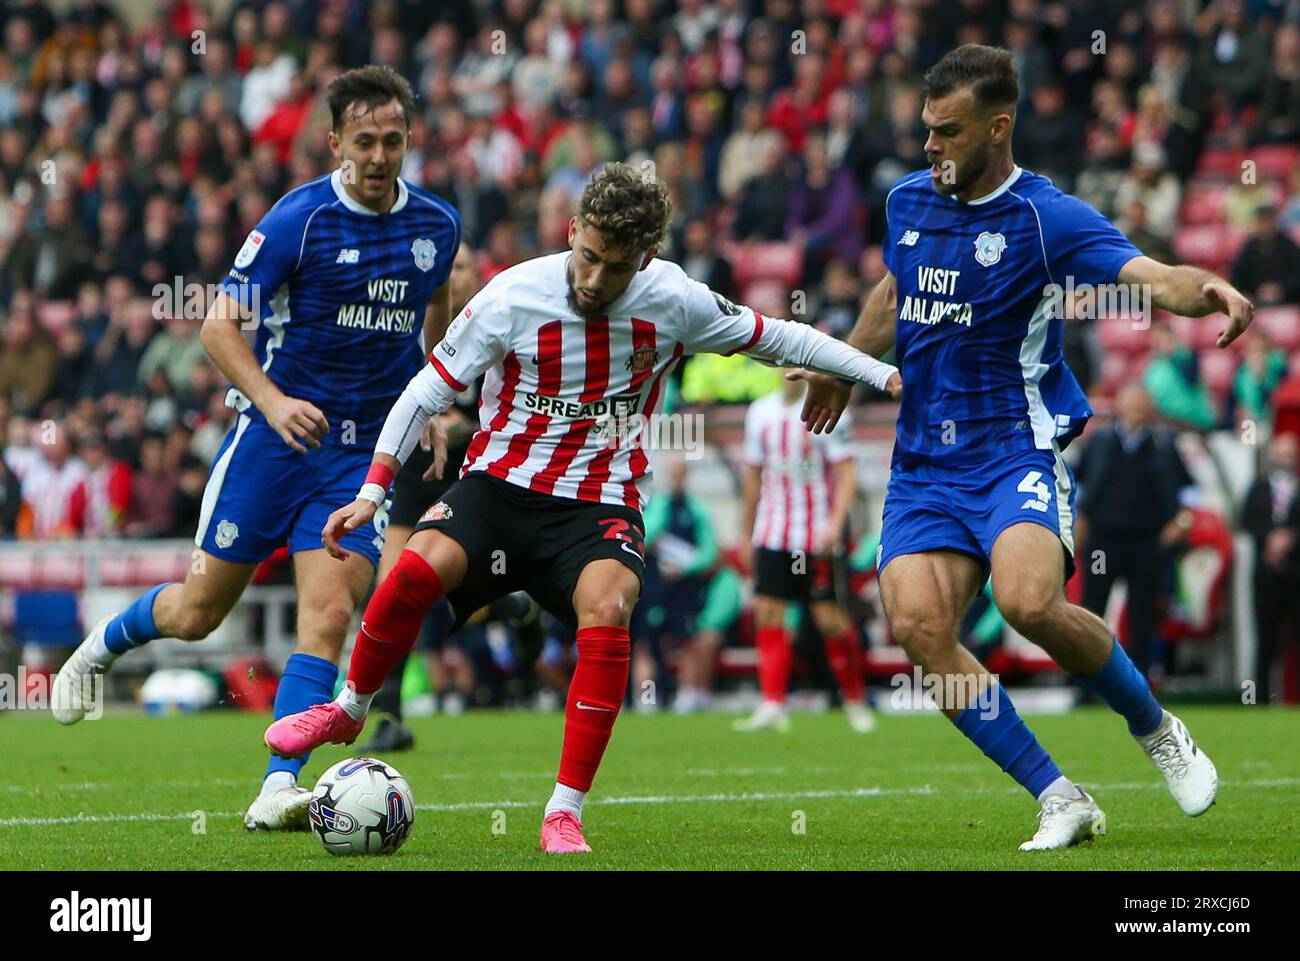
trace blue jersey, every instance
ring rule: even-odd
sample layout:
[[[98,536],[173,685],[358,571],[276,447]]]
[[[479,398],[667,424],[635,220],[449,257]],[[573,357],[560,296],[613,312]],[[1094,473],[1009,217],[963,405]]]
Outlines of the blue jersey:
[[[1048,179],[1015,167],[1007,182],[986,197],[966,204],[934,190],[928,169],[904,177],[893,187],[886,201],[887,232],[882,256],[897,285],[896,350],[904,385],[893,463],[902,468],[965,468],[999,462],[1028,450],[1061,448],[1080,433],[1093,412],[1062,356],[1063,321],[1051,288],[1113,283],[1124,263],[1142,253],[1093,207],[1058,190]]]
[[[398,198],[389,213],[376,214],[347,195],[339,170],[290,190],[264,217],[245,242],[221,288],[248,309],[256,305],[259,315],[255,352],[269,378],[288,396],[310,401],[324,412],[331,429],[321,443],[372,449],[390,407],[425,361],[420,339],[426,310],[434,290],[447,281],[460,242],[461,224],[454,207],[430,193],[397,180]],[[266,419],[233,387],[226,402],[258,421]]]

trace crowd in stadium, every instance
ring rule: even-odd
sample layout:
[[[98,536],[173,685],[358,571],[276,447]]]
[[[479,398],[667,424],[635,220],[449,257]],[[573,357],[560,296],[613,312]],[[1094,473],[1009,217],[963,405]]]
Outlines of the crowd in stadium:
[[[1123,383],[1144,381],[1159,414],[1178,428],[1209,430],[1249,421],[1300,430],[1300,381],[1291,362],[1300,340],[1300,5],[1277,0],[1043,2],[1039,0],[465,0],[277,0],[220,4],[175,0],[137,19],[101,0],[75,0],[55,12],[37,0],[14,0],[0,17],[0,538],[190,537],[195,525],[207,470],[234,415],[222,402],[227,384],[198,343],[208,295],[250,230],[284,191],[331,168],[323,87],[341,70],[368,62],[389,64],[411,80],[420,100],[403,175],[456,205],[485,278],[525,258],[563,248],[575,199],[595,166],[610,159],[649,163],[670,188],[676,216],[668,256],[726,296],[845,335],[867,290],[882,274],[883,202],[892,183],[924,164],[919,77],[946,49],[963,42],[997,43],[1012,50],[1024,85],[1016,129],[1016,160],[1098,207],[1152,257],[1220,269],[1265,311],[1239,351],[1209,354],[1214,335],[1158,315],[1153,330],[1136,330],[1128,317],[1069,322],[1067,358],[1101,410]],[[707,359],[686,364],[681,385],[685,403],[751,400],[775,386],[765,370],[748,389],[745,371]]]

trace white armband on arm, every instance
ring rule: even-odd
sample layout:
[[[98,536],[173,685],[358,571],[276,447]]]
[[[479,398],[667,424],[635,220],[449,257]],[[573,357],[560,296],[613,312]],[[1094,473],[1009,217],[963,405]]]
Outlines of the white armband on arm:
[[[426,364],[410,382],[394,404],[382,428],[375,453],[389,454],[404,464],[418,442],[428,421],[433,415],[445,412],[454,402],[456,393],[431,364]]]
[[[898,369],[892,365],[880,361],[804,323],[763,316],[761,332],[756,343],[743,352],[758,359],[782,366],[801,367],[868,384],[882,391]]]

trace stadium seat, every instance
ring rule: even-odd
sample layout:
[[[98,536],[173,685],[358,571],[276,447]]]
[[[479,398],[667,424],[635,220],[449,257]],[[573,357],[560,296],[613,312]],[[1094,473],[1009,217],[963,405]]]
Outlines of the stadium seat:
[[[781,281],[756,280],[739,287],[741,302],[763,313],[787,318],[791,312],[791,288]]]
[[[1222,222],[1224,204],[1229,187],[1220,183],[1200,181],[1194,178],[1188,186],[1180,217],[1183,226],[1196,226]]]
[[[77,597],[73,591],[51,590],[20,591],[15,598],[13,632],[18,643],[54,646],[74,646],[82,640],[82,632]]]
[[[1179,260],[1203,266],[1220,272],[1234,258],[1245,237],[1244,232],[1224,225],[1214,224],[1181,227],[1175,234],[1171,243]]]
[[[1257,178],[1261,181],[1268,177],[1286,181],[1300,156],[1300,146],[1281,144],[1273,145],[1262,145],[1252,148],[1249,153],[1249,158],[1255,162]]]
[[[743,289],[754,281],[780,282],[788,290],[798,287],[802,279],[804,255],[801,247],[790,243],[773,242],[769,243],[733,243],[724,245],[723,252],[732,265],[734,282],[738,289]]]
[[[1196,168],[1196,175],[1211,177],[1218,179],[1236,179],[1241,173],[1241,162],[1246,159],[1244,151],[1233,148],[1211,147],[1203,151]]]
[[[1149,327],[1140,326],[1131,316],[1101,318],[1098,322],[1097,332],[1100,345],[1107,352],[1116,351],[1131,352],[1145,350],[1149,344],[1150,336]]]
[[[1255,312],[1254,326],[1259,329],[1272,345],[1290,351],[1300,347],[1300,307],[1292,306],[1262,307]]]
[[[1240,359],[1236,352],[1210,348],[1201,351],[1198,356],[1201,378],[1208,388],[1217,398],[1225,396],[1231,388],[1232,383],[1239,365]]]

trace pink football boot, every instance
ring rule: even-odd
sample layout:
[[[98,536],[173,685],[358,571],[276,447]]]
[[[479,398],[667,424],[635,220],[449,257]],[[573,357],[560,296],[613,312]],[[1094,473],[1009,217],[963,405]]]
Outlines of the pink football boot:
[[[566,811],[556,811],[546,816],[541,827],[540,846],[541,850],[547,853],[590,853],[592,849],[586,842],[581,830],[581,823],[574,815]]]
[[[273,723],[265,732],[264,741],[273,753],[286,758],[302,757],[324,743],[352,744],[361,732],[365,722],[355,720],[336,702],[331,701],[313,706],[305,711],[287,716]]]

